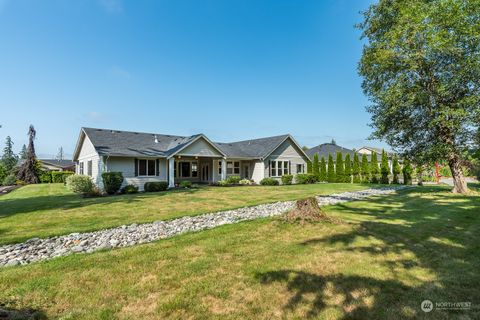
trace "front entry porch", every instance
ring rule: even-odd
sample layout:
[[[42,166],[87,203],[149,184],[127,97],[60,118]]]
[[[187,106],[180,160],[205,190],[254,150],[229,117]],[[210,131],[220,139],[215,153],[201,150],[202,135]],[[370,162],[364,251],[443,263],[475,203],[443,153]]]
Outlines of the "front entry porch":
[[[190,181],[193,183],[213,183],[219,180],[222,180],[226,178],[226,160],[218,157],[186,157],[178,156],[173,158],[168,159],[168,176],[169,188],[176,187],[182,181]],[[220,171],[220,175],[214,174]],[[217,165],[220,161],[220,167]]]

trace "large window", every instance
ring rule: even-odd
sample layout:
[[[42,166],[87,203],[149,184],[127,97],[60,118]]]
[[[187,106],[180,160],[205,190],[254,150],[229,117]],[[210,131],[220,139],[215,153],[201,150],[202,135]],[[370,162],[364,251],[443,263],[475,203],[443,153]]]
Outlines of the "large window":
[[[300,173],[304,173],[304,165],[302,164],[297,164],[297,174]]]
[[[271,171],[270,174],[273,177],[281,177],[282,175],[286,175],[290,173],[289,167],[289,161],[271,161],[270,166]]]
[[[92,176],[92,160],[88,160],[90,161],[87,161],[87,174],[88,176]]]
[[[84,162],[79,162],[79,169],[78,174],[83,175],[84,173]]]
[[[140,159],[138,161],[138,175],[141,176],[155,176],[156,174],[156,161],[154,160]]]
[[[227,162],[227,173],[228,175],[235,174],[240,174],[240,162],[238,161],[231,161]]]

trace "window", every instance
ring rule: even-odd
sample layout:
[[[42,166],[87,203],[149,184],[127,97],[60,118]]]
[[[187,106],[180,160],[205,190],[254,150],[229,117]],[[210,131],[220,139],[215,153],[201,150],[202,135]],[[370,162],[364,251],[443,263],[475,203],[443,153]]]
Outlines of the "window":
[[[85,174],[84,173],[84,164],[85,163],[81,162],[79,164],[79,172],[77,172],[81,175]]]
[[[190,162],[181,162],[179,163],[180,173],[180,177],[190,177]]]
[[[270,175],[273,177],[280,177],[280,176],[289,174],[289,161],[271,161],[270,166],[271,170]]]
[[[92,176],[92,160],[88,160],[90,161],[87,161],[87,174],[88,176]]]
[[[297,174],[299,173],[303,173],[304,171],[304,165],[302,164],[297,164]]]
[[[227,173],[228,175],[235,174],[240,174],[240,163],[239,161],[235,161],[233,162],[229,161],[228,163],[227,161]]]
[[[193,177],[197,177],[198,175],[198,167],[197,162],[192,162],[191,167],[191,176]]]
[[[156,161],[154,160],[140,159],[138,161],[138,175],[141,176],[155,176],[156,174]]]
[[[221,175],[222,173],[222,161],[218,161],[218,174]]]

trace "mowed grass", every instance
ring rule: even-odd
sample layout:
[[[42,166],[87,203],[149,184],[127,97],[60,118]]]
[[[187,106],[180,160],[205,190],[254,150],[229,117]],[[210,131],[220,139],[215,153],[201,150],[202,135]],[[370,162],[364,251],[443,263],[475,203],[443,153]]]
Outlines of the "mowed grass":
[[[480,196],[473,194],[469,196],[454,195],[441,187],[424,187],[400,191],[397,195],[379,197],[368,201],[358,201],[324,208],[328,214],[343,220],[344,224],[320,223],[301,225],[284,223],[275,218],[224,226],[203,232],[188,234],[140,246],[84,255],[75,255],[20,267],[0,269],[0,301],[10,308],[18,310],[31,309],[52,318],[73,319],[300,319],[308,318],[325,319],[475,319],[480,317],[479,301],[480,293]],[[471,302],[473,309],[460,311],[435,310],[427,314],[420,310],[420,303],[426,299],[436,302]]]
[[[203,187],[196,189],[103,197],[86,199],[70,192],[61,184],[41,184],[26,186],[0,197],[0,245],[24,241],[33,237],[45,237],[66,234],[73,232],[82,232],[134,223],[142,223],[235,208],[270,202],[290,200],[316,195],[364,189],[370,186],[359,184],[329,184],[299,185],[268,187],[259,186],[251,187]]]

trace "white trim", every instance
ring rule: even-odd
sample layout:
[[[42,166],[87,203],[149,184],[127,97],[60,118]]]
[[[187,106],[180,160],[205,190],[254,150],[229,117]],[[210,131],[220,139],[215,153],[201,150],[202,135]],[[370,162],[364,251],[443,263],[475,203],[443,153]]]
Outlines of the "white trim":
[[[287,175],[290,174],[291,170],[290,169],[290,161],[288,160],[270,160],[269,165],[269,176],[272,177],[278,178],[283,176],[284,174],[285,176],[285,167],[284,163],[287,163]],[[273,168],[272,164],[275,163],[275,175],[272,174],[272,170]],[[281,163],[280,169],[282,174],[280,175],[278,175],[279,168],[278,164]]]
[[[224,157],[226,157],[226,153],[225,155],[212,141],[210,141],[205,135],[201,134],[194,139],[183,146],[183,147],[176,151],[172,154],[167,157],[169,159],[173,157],[186,148],[201,138],[205,139],[210,145],[214,148]],[[201,155],[192,155],[195,156],[199,156]],[[204,157],[202,154],[201,156]]]
[[[291,140],[293,143],[300,151],[305,157],[307,160],[311,160],[310,159],[307,154],[303,150],[293,137],[289,134],[288,134],[286,138],[282,140],[279,144],[263,157],[263,159],[266,159],[288,139],[292,139]]]

